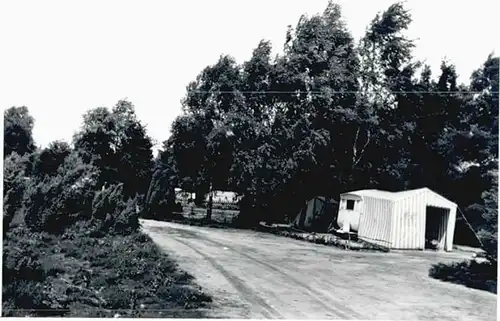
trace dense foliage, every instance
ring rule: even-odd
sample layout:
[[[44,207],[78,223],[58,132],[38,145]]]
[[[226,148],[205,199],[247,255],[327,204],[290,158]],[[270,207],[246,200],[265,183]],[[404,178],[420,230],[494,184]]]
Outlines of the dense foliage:
[[[24,220],[29,229],[39,232],[43,231],[51,233],[63,233],[66,228],[79,220],[88,220],[91,218],[92,202],[96,188],[96,178],[99,171],[90,165],[86,164],[75,154],[70,154],[54,175],[50,175],[46,174],[42,177],[33,177],[29,179],[24,197],[24,203],[26,208]]]
[[[63,236],[59,237],[45,233],[30,233],[19,227],[12,228],[9,235],[9,241],[4,243],[3,252],[3,292],[2,315],[18,317],[31,316],[97,317],[189,317],[198,318],[203,316],[200,312],[191,308],[206,305],[211,299],[198,288],[194,288],[190,282],[192,277],[179,269],[147,236],[141,234],[90,236],[86,232],[90,226],[81,222],[67,230]]]
[[[96,184],[99,188],[107,184],[124,183],[124,196],[133,198],[136,194],[143,197],[146,193],[150,183],[153,158],[151,139],[147,136],[145,128],[136,117],[134,105],[127,101],[120,101],[110,110],[102,107],[91,110],[85,114],[81,130],[75,135],[74,140],[75,151],[81,156],[85,163],[89,163],[100,169],[100,174]]]
[[[402,4],[396,3],[374,18],[362,39],[357,44],[342,21],[340,6],[330,3],[323,13],[312,17],[302,16],[295,28],[287,29],[283,53],[273,59],[270,42],[260,41],[249,60],[240,65],[230,56],[223,56],[214,64],[203,69],[195,80],[188,85],[183,104],[183,113],[173,123],[170,138],[165,143],[157,159],[146,202],[149,216],[161,216],[172,202],[175,186],[195,193],[200,201],[212,190],[230,190],[242,195],[239,218],[246,227],[262,220],[277,222],[294,217],[305,201],[316,195],[338,198],[339,194],[348,190],[367,188],[394,190],[428,187],[458,203],[461,210],[458,214],[455,240],[459,243],[473,245],[481,244],[496,258],[497,200],[498,118],[499,58],[490,55],[479,69],[472,74],[468,85],[457,83],[457,74],[453,64],[444,60],[439,74],[432,76],[430,68],[412,57],[413,42],[405,35],[412,17]],[[472,233],[468,223],[475,229]]]
[[[22,203],[25,187],[25,175],[27,158],[19,156],[15,151],[4,159],[3,204],[3,235],[5,236],[14,217],[22,208]]]
[[[27,107],[24,106],[20,107],[12,107],[4,111],[4,158],[14,152],[22,156],[24,154],[33,152],[35,148],[32,132],[34,124],[34,118],[30,115]]]
[[[151,317],[201,316],[199,312],[185,310],[208,303],[211,299],[190,283],[191,277],[178,269],[171,259],[164,256],[152,241],[139,231],[142,202],[149,186],[152,167],[152,145],[144,128],[136,118],[133,106],[129,102],[121,101],[110,111],[104,107],[91,110],[85,115],[82,128],[76,135],[72,146],[65,142],[55,141],[45,148],[35,148],[31,134],[34,121],[26,108],[12,108],[5,112],[4,188],[2,310],[4,316],[66,316],[89,317],[117,315]]]

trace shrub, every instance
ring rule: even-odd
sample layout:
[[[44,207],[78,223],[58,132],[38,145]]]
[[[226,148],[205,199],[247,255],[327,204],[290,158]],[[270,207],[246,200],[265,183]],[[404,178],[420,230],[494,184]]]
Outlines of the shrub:
[[[43,270],[39,258],[39,249],[36,243],[29,239],[25,240],[20,239],[15,242],[10,241],[4,242],[3,251],[3,281],[5,285],[19,279],[23,279],[35,281],[43,280]]]
[[[166,316],[171,315],[170,309],[182,312],[186,308],[201,306],[210,301],[210,297],[190,285],[192,277],[188,274],[178,270],[177,265],[165,255],[147,235],[138,232],[124,236],[105,233],[99,238],[93,237],[84,229],[88,222],[79,222],[67,228],[62,236],[41,232],[33,232],[28,229],[16,228],[9,232],[9,239],[4,244],[3,316],[40,316],[55,315],[85,317],[110,316],[117,312],[108,309],[120,309],[119,313],[125,316],[136,316],[139,310],[151,316],[158,316],[158,310],[163,310]]]
[[[74,185],[68,186],[61,176],[51,178],[45,178],[43,181],[28,187],[26,195],[26,212],[25,221],[28,226],[35,231],[45,231],[53,233],[58,233],[63,232],[65,228],[79,220],[90,218],[90,201],[93,194],[92,187]]]
[[[46,255],[46,251],[53,240],[51,238],[41,234],[34,234],[25,228],[19,227],[9,233],[9,238],[4,242],[3,255],[3,316],[24,316],[26,313],[40,315],[63,315],[65,306],[59,302],[59,297],[54,292],[52,288],[51,283],[47,281],[50,276],[62,271],[62,266],[55,266],[44,265],[40,259]]]
[[[105,219],[107,214],[113,214],[120,210],[116,208],[122,206],[123,202],[123,184],[115,184],[102,189],[95,194],[92,204],[92,217],[99,219]]]
[[[497,293],[497,265],[490,262],[483,262],[479,263],[473,260],[471,261],[466,261],[449,264],[438,263],[432,266],[429,271],[429,276],[433,278],[448,282],[465,285],[465,286],[477,289],[485,290],[493,293]]]
[[[13,310],[2,308],[4,316],[10,316],[15,315],[20,312],[29,312],[33,313],[37,310],[45,309],[48,307],[42,302],[44,301],[43,292],[44,288],[42,283],[36,282],[29,280],[16,279],[6,285],[3,290],[3,296],[8,297],[8,302],[3,302],[7,306],[11,306]]]
[[[131,199],[124,201],[123,192],[123,185],[121,182],[120,184],[112,185],[96,193],[92,205],[92,218],[103,221],[102,230],[106,232],[110,232],[123,235],[130,234],[138,230],[140,226],[139,223],[139,214],[137,210],[137,198]]]
[[[136,210],[137,203],[137,199],[136,198],[130,199],[125,203],[124,207],[118,215],[114,223],[113,228],[113,232],[119,234],[123,235],[127,235],[137,231],[140,227],[139,220],[139,214]]]
[[[22,157],[13,151],[4,161],[4,187],[3,194],[4,198],[3,203],[3,235],[5,236],[12,220],[16,214],[22,207],[22,199],[26,184],[25,174],[27,157]]]
[[[29,228],[35,231],[45,231],[57,234],[62,232],[70,225],[79,220],[89,219],[91,217],[92,203],[96,186],[96,178],[98,174],[97,170],[91,166],[83,164],[81,160],[72,154],[66,158],[65,163],[59,169],[57,175],[52,177],[46,176],[43,179],[30,181],[26,190],[24,197],[26,207],[25,222]]]

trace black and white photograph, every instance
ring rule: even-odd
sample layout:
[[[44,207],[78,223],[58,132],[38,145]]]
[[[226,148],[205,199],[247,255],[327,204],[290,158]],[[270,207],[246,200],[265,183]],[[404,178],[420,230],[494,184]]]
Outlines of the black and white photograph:
[[[460,1],[442,0],[251,0],[85,0],[4,0],[0,2],[0,104],[4,111],[3,133],[2,317],[101,318],[491,321],[497,318],[498,189],[499,123],[500,2],[493,0]]]

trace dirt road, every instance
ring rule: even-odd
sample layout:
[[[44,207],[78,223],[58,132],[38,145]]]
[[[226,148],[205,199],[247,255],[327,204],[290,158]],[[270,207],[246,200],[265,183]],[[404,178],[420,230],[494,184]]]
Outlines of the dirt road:
[[[433,262],[449,262],[468,257],[472,254],[456,253],[402,252],[380,253],[353,252],[252,231],[195,227],[171,223],[143,220],[143,229],[158,244],[177,260],[181,268],[195,276],[196,282],[214,297],[214,308],[208,311],[211,318],[222,318],[366,319],[443,320],[494,320],[496,316],[496,295],[428,278],[428,270]]]

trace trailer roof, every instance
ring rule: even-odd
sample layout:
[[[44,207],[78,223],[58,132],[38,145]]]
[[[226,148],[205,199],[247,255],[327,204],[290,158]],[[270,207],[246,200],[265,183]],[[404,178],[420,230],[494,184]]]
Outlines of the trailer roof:
[[[457,204],[449,200],[428,188],[424,187],[424,188],[415,189],[411,190],[397,192],[393,192],[381,190],[373,189],[367,189],[354,191],[343,193],[340,196],[354,195],[359,197],[363,197],[365,196],[394,201],[402,199],[413,196],[418,194],[427,192],[432,194],[434,198],[438,199],[442,202],[447,203],[452,206]]]

